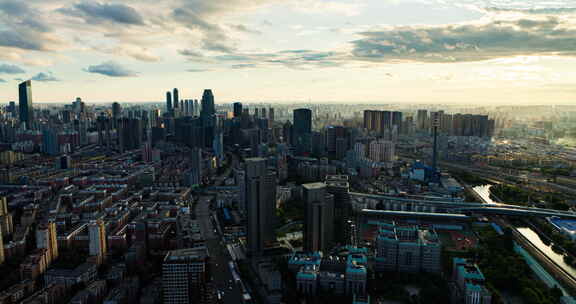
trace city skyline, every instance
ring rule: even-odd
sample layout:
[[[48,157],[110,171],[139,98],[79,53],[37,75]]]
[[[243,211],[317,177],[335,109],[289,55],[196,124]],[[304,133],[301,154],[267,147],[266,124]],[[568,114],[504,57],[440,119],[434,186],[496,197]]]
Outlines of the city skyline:
[[[576,9],[569,1],[502,1],[482,0],[452,1],[426,0],[390,1],[350,0],[321,1],[317,0],[189,1],[164,1],[160,4],[147,1],[78,2],[65,0],[27,1],[0,0],[0,97],[6,101],[17,100],[16,84],[30,78],[35,83],[34,102],[66,102],[80,95],[88,102],[108,102],[163,101],[166,88],[180,87],[183,98],[197,97],[203,88],[215,88],[219,102],[247,101],[252,102],[322,102],[401,103],[570,104],[573,100],[576,75],[570,68],[576,61],[572,49],[576,25],[571,19]]]

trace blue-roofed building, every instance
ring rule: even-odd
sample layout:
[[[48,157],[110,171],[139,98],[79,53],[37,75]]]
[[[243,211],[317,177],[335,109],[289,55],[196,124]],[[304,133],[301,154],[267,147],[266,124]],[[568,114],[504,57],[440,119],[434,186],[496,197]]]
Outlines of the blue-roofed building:
[[[376,271],[425,272],[439,273],[441,270],[441,245],[437,233],[432,229],[422,229],[416,225],[400,226],[392,221],[378,223],[378,234],[376,240],[376,250],[374,267]]]
[[[452,277],[453,283],[451,284],[452,294],[452,303],[475,304],[490,304],[492,299],[492,294],[485,286],[485,278],[477,265],[466,259],[462,258],[453,258],[453,272]]]
[[[319,266],[313,265],[308,265],[302,267],[296,276],[297,289],[301,294],[310,295],[316,295],[318,282],[317,281],[319,270]]]
[[[302,267],[312,265],[320,267],[321,262],[322,258],[322,252],[313,252],[309,253],[301,252],[297,252],[292,255],[288,262],[289,269],[295,272],[299,271]]]
[[[367,257],[362,254],[350,254],[347,259],[346,276],[346,294],[351,295],[357,294],[362,295],[366,294],[367,276]]]
[[[289,260],[289,268],[292,269],[299,267],[296,277],[298,292],[311,295],[316,293],[319,288],[323,292],[338,295],[346,294],[351,296],[356,295],[364,296],[366,294],[367,278],[367,268],[368,260],[366,255],[368,252],[367,248],[359,248],[352,246],[346,246],[333,251],[337,254],[323,257],[320,252],[307,254],[303,253],[297,253]]]

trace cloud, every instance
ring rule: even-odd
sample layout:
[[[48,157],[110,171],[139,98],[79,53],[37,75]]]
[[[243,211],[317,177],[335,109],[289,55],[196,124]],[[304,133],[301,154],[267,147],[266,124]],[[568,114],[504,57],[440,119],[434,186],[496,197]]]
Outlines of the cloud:
[[[108,61],[98,65],[91,65],[85,70],[86,72],[100,74],[111,77],[134,77],[138,76],[138,73],[128,69],[113,61]]]
[[[226,42],[209,39],[204,39],[202,42],[202,48],[205,50],[216,52],[225,53],[234,53],[237,49],[233,46],[227,45]]]
[[[25,73],[25,71],[21,68],[15,65],[5,64],[0,64],[0,74],[18,74]]]
[[[60,81],[59,79],[54,76],[51,72],[43,73],[45,72],[40,72],[31,78],[31,80],[43,82],[51,82]]]
[[[199,58],[205,57],[203,55],[203,54],[197,51],[189,49],[184,49],[177,51],[183,56],[188,57],[188,59]]]
[[[576,13],[576,7],[572,7],[540,8],[531,8],[525,9],[513,8],[491,7],[483,9],[487,12],[496,13],[516,13],[534,15],[553,15],[572,14]]]
[[[257,64],[251,63],[247,63],[245,64],[236,64],[231,66],[232,69],[239,69],[256,68],[257,66]]]
[[[3,21],[13,29],[23,29],[32,30],[40,32],[48,32],[52,30],[45,19],[45,18],[39,11],[28,6],[25,1],[5,0],[0,2],[0,14],[4,17]]]
[[[572,24],[563,19],[554,17],[542,18],[503,20],[495,20],[482,24],[445,25],[441,26],[412,26],[394,27],[357,33],[361,38],[352,42],[352,58],[356,60],[379,62],[409,61],[426,62],[457,62],[478,61],[524,55],[549,55],[572,56],[576,55],[574,48],[576,44],[576,27]]]
[[[196,73],[207,72],[211,71],[210,69],[198,68],[191,68],[186,70],[188,72]]]
[[[1,78],[0,79],[0,83],[6,83],[7,81]]]
[[[147,48],[134,45],[127,44],[123,44],[115,47],[109,48],[97,47],[93,47],[94,50],[103,52],[109,54],[119,55],[123,56],[127,56],[140,61],[147,62],[158,62],[161,58],[153,53]]]
[[[181,50],[180,54],[195,62],[218,64],[223,63],[231,63],[230,68],[235,69],[278,66],[288,67],[298,69],[302,69],[318,67],[332,67],[341,65],[345,63],[343,53],[334,51],[317,51],[311,50],[299,49],[297,50],[288,50],[275,52],[259,53],[252,52],[252,53],[235,52],[214,56],[198,56],[196,52],[188,50]]]
[[[108,22],[129,25],[144,25],[144,19],[137,10],[130,6],[122,4],[101,3],[95,2],[83,2],[74,5],[70,8],[62,8],[57,11],[67,15],[83,18],[87,22],[93,24]]]
[[[228,25],[231,29],[236,31],[245,33],[259,35],[263,33],[259,31],[254,29],[252,29],[250,28],[245,25],[239,24],[232,24]]]

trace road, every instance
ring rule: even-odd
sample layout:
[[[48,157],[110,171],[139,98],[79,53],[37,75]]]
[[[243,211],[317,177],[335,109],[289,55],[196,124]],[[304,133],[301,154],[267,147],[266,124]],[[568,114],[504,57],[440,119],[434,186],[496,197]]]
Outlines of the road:
[[[206,244],[211,258],[210,263],[211,274],[213,278],[213,282],[216,289],[220,290],[224,293],[223,298],[223,303],[228,304],[240,304],[242,292],[240,288],[233,280],[228,264],[231,259],[227,251],[226,246],[221,240],[219,235],[214,232],[215,227],[213,226],[211,218],[210,201],[213,196],[201,196],[195,210],[202,234],[206,240]]]

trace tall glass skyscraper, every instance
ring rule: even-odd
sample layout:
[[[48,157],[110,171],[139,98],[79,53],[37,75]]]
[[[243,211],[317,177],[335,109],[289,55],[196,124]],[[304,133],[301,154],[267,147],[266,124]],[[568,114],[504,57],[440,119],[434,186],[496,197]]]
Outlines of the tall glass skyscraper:
[[[179,93],[177,88],[174,88],[173,91],[173,103],[172,103],[174,108],[179,108],[179,102],[180,104],[179,97]]]
[[[166,93],[166,104],[167,112],[172,112],[172,98],[171,93],[172,92],[168,91]]]
[[[299,155],[305,154],[310,152],[311,146],[312,120],[312,111],[309,109],[297,109],[293,112],[294,117],[293,132],[292,130],[293,141],[292,142],[296,149],[296,153]]]
[[[20,122],[25,123],[26,129],[31,129],[34,121],[34,116],[32,99],[31,82],[30,80],[20,83],[19,88],[19,100]]]

